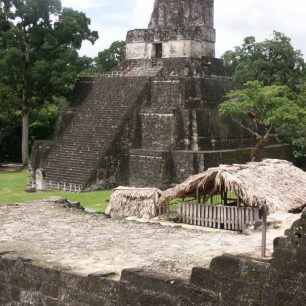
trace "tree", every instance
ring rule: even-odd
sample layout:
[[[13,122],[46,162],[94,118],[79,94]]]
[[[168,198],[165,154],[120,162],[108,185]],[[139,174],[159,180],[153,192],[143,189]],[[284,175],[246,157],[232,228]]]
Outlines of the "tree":
[[[278,140],[284,142],[288,142],[295,146],[296,150],[296,157],[298,153],[306,156],[305,136],[306,118],[306,109],[301,105],[305,102],[299,102],[299,99],[303,99],[302,95],[297,96],[288,86],[282,85],[277,85],[265,86],[261,83],[257,81],[253,81],[245,84],[245,88],[240,90],[232,91],[227,95],[228,99],[219,106],[219,112],[221,116],[228,116],[242,128],[249,131],[257,140],[256,146],[252,151],[252,160],[254,160],[259,151],[268,143],[270,138],[274,137]]]
[[[19,108],[19,101],[15,91],[9,86],[0,83],[0,137],[0,157],[6,156],[9,151],[12,151],[12,157],[16,157],[15,153],[16,153],[20,150],[16,145],[18,142],[20,136],[20,132],[19,115],[20,115]]]
[[[96,70],[99,72],[106,72],[111,70],[115,67],[117,66],[125,60],[125,45],[126,45],[124,41],[116,41],[111,44],[110,48],[104,50],[98,53],[98,55],[96,59],[95,57],[96,66]]]
[[[301,166],[305,168],[306,171],[306,126],[305,121],[302,120],[300,124],[295,128],[297,128],[296,132],[298,136],[293,139],[292,142],[294,150],[294,155]],[[306,110],[306,81],[305,81],[298,96],[297,97],[296,102],[297,100],[297,105],[304,110]]]
[[[70,91],[80,64],[76,50],[80,48],[84,40],[90,40],[93,44],[98,37],[98,33],[89,29],[90,21],[84,13],[65,8],[62,9],[60,0],[0,0],[0,84],[10,87],[20,102],[20,108],[22,120],[22,161],[25,166],[29,160],[29,117],[31,109],[54,101],[54,97],[67,96]],[[11,104],[13,99],[5,99],[6,104]]]
[[[234,47],[236,49],[225,52],[222,57],[225,65],[232,72],[233,78],[236,82],[243,84],[249,81],[253,81],[257,80],[268,86],[275,84],[280,85],[286,85],[295,90],[299,90],[299,89],[303,83],[305,74],[305,63],[301,51],[295,50],[291,44],[291,39],[279,32],[274,31],[272,39],[267,39],[262,42],[256,42],[255,38],[251,36],[245,38],[243,44],[240,46]]]

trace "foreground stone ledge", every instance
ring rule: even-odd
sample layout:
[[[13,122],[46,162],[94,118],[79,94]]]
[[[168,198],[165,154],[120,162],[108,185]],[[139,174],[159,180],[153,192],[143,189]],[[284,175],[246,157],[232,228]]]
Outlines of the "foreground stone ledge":
[[[301,218],[292,225],[291,229],[286,231],[287,237],[275,240],[275,251],[271,261],[257,261],[250,258],[226,254],[217,257],[212,260],[209,268],[193,267],[190,280],[168,277],[167,275],[148,270],[144,268],[124,269],[121,274],[121,279],[117,281],[110,279],[111,275],[102,271],[83,276],[55,268],[39,266],[29,259],[18,257],[8,254],[0,255],[0,305],[81,305],[86,306],[104,305],[108,306],[163,305],[171,305],[238,306],[283,306],[287,305],[300,306],[306,304],[306,289],[305,256],[304,239],[306,234],[304,213]]]
[[[0,251],[0,305],[12,306],[33,305],[66,305],[92,306],[99,305],[122,306],[171,305],[236,306],[278,306],[287,305],[301,306],[306,304],[306,258],[305,254],[306,220],[305,211],[299,220],[295,221],[284,237],[276,238],[274,242],[274,252],[271,259],[255,260],[249,257],[226,254],[213,258],[208,268],[196,266],[196,261],[191,273],[169,275],[168,269],[162,269],[158,266],[147,266],[143,268],[126,268],[121,271],[121,278],[107,267],[99,266],[100,271],[92,273],[79,269],[72,268],[56,262],[50,263],[28,253],[28,258],[19,256],[23,251],[14,253],[13,243],[11,251]],[[47,208],[60,217],[60,222],[72,220],[78,220],[82,215],[82,223],[91,221],[91,229],[101,229],[101,222],[112,222],[95,215],[91,215],[80,210],[63,208],[57,209],[58,205],[47,203],[34,206],[45,216]],[[124,230],[143,235],[146,227],[139,224],[117,223],[111,224],[112,239],[118,230],[121,236],[120,226],[124,226]],[[35,210],[31,209],[32,222],[41,222],[41,217],[34,214]],[[150,234],[166,230],[160,225],[155,225],[153,230]],[[177,229],[167,228],[165,236],[157,236],[167,238],[170,233],[176,233]],[[181,228],[175,239],[182,238],[186,230]],[[25,212],[22,205],[15,211],[23,216]],[[95,271],[98,267],[94,265],[87,270]],[[164,261],[166,266],[173,261]],[[136,242],[139,249],[139,235]],[[52,229],[54,224],[56,219],[52,220]],[[108,233],[102,228],[102,233]],[[192,232],[194,236],[200,233]],[[87,236],[80,241],[86,241]],[[69,212],[69,217],[64,212]],[[113,240],[113,244],[119,243]],[[49,252],[55,252],[51,248]],[[163,259],[167,259],[165,254]],[[185,262],[181,259],[181,264]]]
[[[86,277],[69,273],[69,272],[38,266],[31,262],[22,258],[13,258],[2,256],[0,258],[0,297],[1,305],[12,304],[17,303],[35,305],[176,305],[186,301],[186,305],[192,305],[192,300],[197,301],[195,305],[209,305],[204,301],[210,301],[217,302],[217,296],[213,293],[191,285],[186,283],[179,279],[175,280],[140,269],[128,269],[123,271],[121,281],[116,281],[110,280],[102,276],[98,273],[91,274]]]

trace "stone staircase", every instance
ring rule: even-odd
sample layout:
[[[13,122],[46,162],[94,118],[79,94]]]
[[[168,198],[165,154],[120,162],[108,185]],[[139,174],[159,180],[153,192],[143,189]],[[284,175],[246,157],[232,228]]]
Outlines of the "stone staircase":
[[[131,70],[126,72],[127,74],[125,75],[130,76],[148,76],[152,77],[157,75],[162,68],[161,66],[157,66],[149,67],[143,66],[141,67],[132,67],[132,69]]]
[[[159,73],[163,68],[162,64],[154,59],[148,59],[150,60],[142,61],[131,61],[124,67],[123,72],[125,76],[141,76],[154,77],[158,75]]]
[[[141,94],[146,86],[149,78],[139,77],[116,77],[112,78],[108,77],[99,77],[101,78],[79,80],[79,84],[76,85],[76,93],[78,86],[84,87],[84,83],[92,82],[91,88],[83,98],[83,102],[77,101],[79,98],[75,97],[74,107],[76,107],[76,112],[69,125],[59,139],[45,161],[43,167],[45,171],[45,178],[47,187],[55,188],[70,191],[80,191],[89,186],[96,170],[107,152],[111,147],[113,142],[121,132],[129,116],[141,98]]]

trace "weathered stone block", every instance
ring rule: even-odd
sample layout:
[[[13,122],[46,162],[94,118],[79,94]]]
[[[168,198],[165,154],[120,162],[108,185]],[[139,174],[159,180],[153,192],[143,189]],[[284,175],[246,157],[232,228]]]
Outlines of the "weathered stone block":
[[[206,268],[194,267],[192,270],[190,282],[191,284],[200,288],[205,288],[212,291],[217,292],[221,289],[221,284],[222,280],[225,280],[225,277],[222,278],[219,274],[211,270]]]
[[[211,306],[216,306],[220,305],[220,295],[218,291],[212,291],[214,290],[200,288],[190,285],[186,284],[179,293],[179,295],[177,296],[175,305],[187,305],[185,306],[191,305],[198,306],[196,305]]]
[[[145,290],[158,291],[158,292],[173,295],[177,295],[182,287],[182,281],[178,279],[169,278],[163,275],[159,275],[155,273],[154,274],[138,269],[126,269],[122,271],[121,278],[122,281],[128,282],[128,284],[134,287]]]
[[[300,266],[298,261],[297,263],[297,249],[293,249],[275,248],[271,262],[271,263],[274,268],[281,269],[288,271],[298,271]],[[302,266],[303,264],[304,263],[300,263]]]
[[[287,238],[285,237],[278,237],[274,239],[273,243],[274,249],[277,248],[286,248],[287,246]]]
[[[211,261],[210,268],[213,271],[217,273],[228,274],[239,276],[252,271],[249,269],[253,269],[252,265],[254,265],[251,261],[244,258],[228,254],[224,254],[224,255],[216,257]]]
[[[88,293],[86,294],[91,294],[97,296],[103,297],[107,297],[107,300],[103,303],[106,305],[111,304],[109,305],[114,305],[117,303],[117,299],[119,287],[119,283],[116,281],[111,280],[104,277],[101,277],[97,274],[90,274],[92,275],[88,275],[88,279],[87,288],[84,290]]]
[[[1,298],[5,301],[14,302],[14,301],[18,302],[19,300],[21,290],[18,288],[14,286],[10,285],[6,285],[5,282],[1,282],[0,280],[0,298]],[[0,305],[2,305],[1,303]]]
[[[0,271],[4,272],[2,273],[7,273],[11,272],[14,268],[16,263],[16,259],[14,258],[10,258],[2,256],[0,256]]]
[[[140,290],[134,287],[126,286],[125,284],[121,284],[120,287],[119,296],[119,300],[118,305],[137,306],[147,305],[154,306],[167,305],[172,306],[177,305],[174,298],[170,296],[158,294],[157,292],[146,290]]]
[[[282,306],[300,306],[305,305],[306,299],[306,294],[301,292],[301,293],[290,294],[290,293],[284,291],[280,291],[276,293],[275,301],[273,305]]]
[[[80,293],[86,291],[88,280],[86,277],[75,275],[65,272],[61,272],[60,274],[59,285],[59,292],[60,300],[66,303],[70,303],[74,301],[78,301]]]

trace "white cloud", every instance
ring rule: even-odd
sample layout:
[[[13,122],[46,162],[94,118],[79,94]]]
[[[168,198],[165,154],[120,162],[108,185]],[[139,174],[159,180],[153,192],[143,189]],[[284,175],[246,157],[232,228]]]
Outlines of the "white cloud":
[[[93,57],[97,56],[98,52],[99,52],[107,48],[111,45],[111,43],[117,40],[125,40],[126,36],[127,28],[119,25],[114,26],[110,25],[111,26],[107,26],[99,25],[101,26],[96,26],[93,28],[99,32],[100,39],[93,45],[89,42],[87,41],[82,44],[82,47],[80,51],[80,55],[84,55],[88,56]]]
[[[62,6],[65,7],[71,7],[77,10],[81,10],[95,8],[99,8],[104,7],[110,4],[111,4],[111,0],[62,0]]]
[[[113,23],[117,23],[121,24],[129,22],[131,17],[129,13],[121,12],[113,12],[109,13],[106,13],[101,15],[101,21],[102,19],[104,23],[109,22]]]
[[[293,46],[297,49],[301,49],[306,57],[305,30],[306,0],[231,0],[215,0],[215,27],[217,32],[216,53],[217,57],[221,56],[225,51],[241,44],[244,38],[251,35],[256,37],[257,41],[261,41],[270,36],[274,30],[280,31],[291,38]],[[103,49],[109,46],[112,41],[117,40],[124,40],[128,30],[139,28],[147,28],[153,8],[154,0],[63,0],[65,6],[69,5],[76,9],[84,9],[96,7],[95,14],[97,17],[91,16],[91,11],[86,12],[88,17],[92,19],[92,24],[91,28],[100,32],[100,40],[93,47],[91,44],[85,43],[81,53],[92,56]],[[125,11],[120,7],[120,1],[122,1],[132,9]]]
[[[306,4],[305,0],[295,0],[291,1],[285,0],[238,0],[229,2],[228,0],[215,0],[215,27],[217,31],[217,56],[220,56],[225,51],[241,44],[244,37],[252,35],[259,41],[263,40],[271,36],[274,30],[281,32],[291,38],[293,46],[298,49],[302,49],[306,56],[306,50],[304,42],[305,30]]]
[[[150,20],[151,14],[153,10],[153,6],[154,2],[153,0],[136,0],[136,2],[134,6],[133,14],[133,18],[131,24],[132,24],[132,28],[147,28],[148,25]]]
[[[93,45],[88,42],[84,42],[81,49],[80,54],[89,56],[93,57],[97,55],[98,52],[103,50],[109,47],[113,41],[118,40],[125,40],[127,31],[136,28],[147,28],[153,8],[154,0],[125,0],[130,2],[131,8],[130,12],[124,12],[120,11],[116,12],[107,12],[107,10],[101,13],[100,17],[100,21],[93,20],[91,28],[99,32],[100,39]]]

